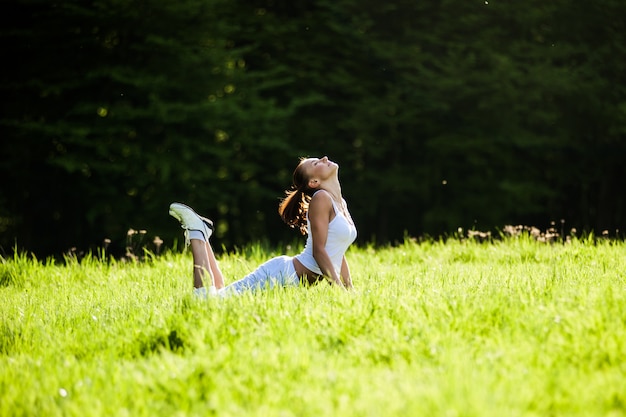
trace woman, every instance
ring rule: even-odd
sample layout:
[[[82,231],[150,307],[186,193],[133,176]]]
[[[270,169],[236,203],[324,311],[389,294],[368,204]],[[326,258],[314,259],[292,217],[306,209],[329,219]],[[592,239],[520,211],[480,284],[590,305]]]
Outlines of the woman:
[[[296,257],[280,256],[269,260],[245,277],[225,287],[224,279],[209,241],[214,226],[210,220],[200,216],[189,207],[180,203],[171,203],[169,213],[180,222],[192,251],[194,266],[194,294],[205,298],[207,293],[225,295],[242,293],[247,290],[271,288],[277,285],[284,286],[296,286],[302,284],[314,284],[324,279],[332,285],[348,290],[353,288],[348,264],[345,258],[345,252],[356,238],[357,232],[354,224],[341,193],[341,188],[338,176],[338,165],[326,157],[320,158],[311,158],[301,159],[293,174],[293,183],[291,189],[286,191],[286,196],[281,202],[278,210],[281,217],[290,227],[299,229],[302,234],[308,234],[305,249]],[[204,280],[212,283],[207,291]]]

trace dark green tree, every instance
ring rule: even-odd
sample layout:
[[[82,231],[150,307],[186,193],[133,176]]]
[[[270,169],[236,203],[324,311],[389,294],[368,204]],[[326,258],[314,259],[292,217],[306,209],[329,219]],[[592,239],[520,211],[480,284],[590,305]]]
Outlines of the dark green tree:
[[[232,81],[240,70],[228,39],[223,37],[223,22],[216,12],[223,2],[190,0],[180,3],[121,1],[72,1],[59,4],[37,1],[19,3],[6,18],[2,40],[10,52],[13,68],[2,80],[2,91],[7,99],[3,106],[2,133],[11,139],[3,144],[3,169],[8,175],[3,204],[7,229],[18,234],[24,247],[50,252],[73,245],[87,245],[97,239],[123,237],[128,228],[152,227],[152,232],[163,233],[162,220],[167,214],[167,203],[174,197],[190,199],[193,192],[218,193],[222,174],[209,163],[228,157],[229,149],[221,145],[222,137],[216,102],[225,101],[234,91]]]
[[[173,200],[186,201],[217,220],[217,235],[226,247],[264,238],[274,242],[295,237],[274,214],[282,190],[290,184],[292,169],[299,156],[326,154],[341,163],[342,181],[363,241],[389,242],[410,235],[450,233],[459,227],[496,228],[511,222],[545,226],[552,220],[565,219],[567,225],[589,230],[616,229],[626,220],[622,183],[626,180],[625,151],[625,5],[616,0],[601,0],[592,4],[557,2],[463,1],[420,2],[401,0],[384,3],[362,0],[251,1],[187,0],[169,4],[155,1],[119,0],[50,2],[19,0],[1,16],[0,42],[10,62],[0,71],[2,156],[0,170],[5,180],[0,193],[0,245],[7,251],[14,243],[42,254],[98,244],[106,237],[123,241],[128,228],[145,228],[171,242],[181,233],[167,214],[167,205]]]

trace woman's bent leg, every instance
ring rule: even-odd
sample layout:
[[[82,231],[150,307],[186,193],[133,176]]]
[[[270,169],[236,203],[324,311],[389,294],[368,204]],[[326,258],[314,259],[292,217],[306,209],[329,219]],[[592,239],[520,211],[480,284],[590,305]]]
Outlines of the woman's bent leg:
[[[193,259],[193,282],[194,288],[200,288],[206,286],[214,286],[214,281],[211,272],[210,259],[207,250],[207,246],[204,240],[196,239],[190,239],[190,243]]]
[[[213,223],[210,219],[200,216],[190,207],[181,203],[171,203],[169,210],[169,214],[180,222],[181,226],[185,231],[185,238],[186,242],[191,248],[193,259],[193,276],[194,294],[205,297],[207,293],[206,286],[209,288],[209,292],[215,293],[216,289],[215,284],[223,286],[223,278],[216,261],[211,247],[208,241],[212,234],[213,230]]]
[[[205,242],[206,250],[208,256],[209,266],[210,272],[212,276],[214,285],[218,290],[224,287],[224,278],[211,246],[209,242]]]

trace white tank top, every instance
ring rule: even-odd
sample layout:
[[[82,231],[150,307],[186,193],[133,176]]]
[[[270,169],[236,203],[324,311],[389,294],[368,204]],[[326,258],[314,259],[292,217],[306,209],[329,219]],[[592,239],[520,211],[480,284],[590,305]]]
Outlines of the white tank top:
[[[345,253],[348,248],[354,241],[357,235],[357,230],[351,219],[347,218],[336,205],[335,201],[332,201],[335,216],[330,222],[328,228],[328,233],[325,248],[332,262],[334,268],[338,276],[340,276],[342,260]],[[313,256],[313,247],[310,223],[308,221],[308,212],[307,214],[307,231],[308,237],[303,251],[296,257],[306,268],[319,275],[323,274]],[[342,200],[346,212],[348,212],[345,200]]]

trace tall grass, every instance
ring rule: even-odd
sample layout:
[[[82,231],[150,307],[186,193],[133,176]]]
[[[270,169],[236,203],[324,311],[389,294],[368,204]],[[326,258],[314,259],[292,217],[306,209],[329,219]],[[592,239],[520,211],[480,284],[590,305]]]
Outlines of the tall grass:
[[[400,246],[378,249],[367,247],[351,248],[348,256],[357,291],[347,295],[324,285],[309,289],[291,288],[204,302],[191,298],[191,254],[168,253],[139,263],[105,262],[89,256],[79,262],[70,258],[64,265],[36,261],[23,254],[0,261],[0,416],[153,416],[157,415],[284,416],[626,416],[626,244],[575,240],[565,244],[542,244],[524,236],[491,243],[453,240],[421,242],[407,241]],[[226,277],[239,278],[275,252],[253,246],[220,258]]]

